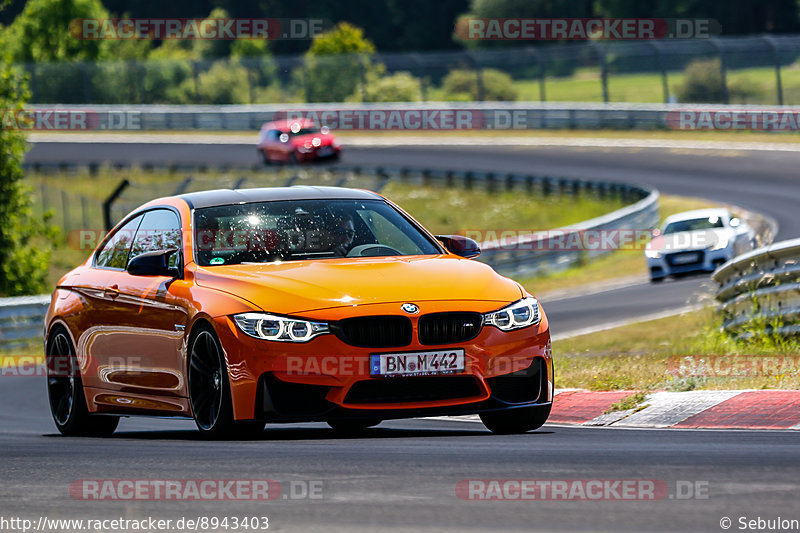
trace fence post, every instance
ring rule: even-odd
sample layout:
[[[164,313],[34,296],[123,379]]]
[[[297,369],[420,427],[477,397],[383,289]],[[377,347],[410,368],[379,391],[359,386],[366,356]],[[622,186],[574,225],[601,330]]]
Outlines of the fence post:
[[[247,74],[247,78],[249,97],[249,103],[252,104],[255,102],[254,93],[254,88],[253,73],[251,69],[251,65],[252,61],[246,60],[242,62],[246,65],[245,66]]]
[[[654,41],[648,41],[655,51],[655,56],[658,67],[661,73],[662,82],[663,100],[665,104],[669,103],[669,96],[668,75],[664,61],[663,52],[659,44]]]
[[[367,56],[359,54],[357,57],[359,61],[360,79],[362,102],[367,102],[367,87],[366,72],[365,61],[368,61]]]
[[[421,99],[423,102],[427,101],[427,84],[425,76],[426,71],[424,62],[421,57],[419,53],[414,53],[410,56],[418,66],[418,73],[420,88]]]
[[[601,69],[601,81],[603,97],[603,103],[609,103],[608,78],[608,72],[605,52],[599,44],[595,43],[591,43],[590,46],[592,46],[596,52],[598,61]]]
[[[70,232],[71,228],[69,213],[69,203],[66,191],[62,190],[61,191],[62,210],[63,226],[66,234]]]
[[[111,218],[111,208],[113,204],[130,184],[129,179],[123,179],[120,183],[104,201],[102,205],[103,211],[104,223],[106,231],[110,231],[113,226]]]
[[[89,104],[91,101],[92,95],[90,83],[90,77],[88,73],[88,68],[85,62],[81,62],[79,63],[83,81],[85,103]]]
[[[200,97],[199,88],[199,77],[197,65],[197,61],[192,60],[192,72],[194,85],[195,101],[194,103],[197,104],[199,103],[199,95]]]
[[[771,48],[773,52],[774,63],[776,79],[776,93],[778,105],[783,105],[783,95],[781,73],[781,69],[779,49],[778,42],[773,37],[765,35],[763,38]]]
[[[306,64],[304,60],[300,60],[302,61],[302,77],[306,102],[311,102],[311,93],[309,76],[309,72]]]
[[[729,102],[729,92],[727,82],[727,75],[726,60],[724,50],[722,46],[717,39],[713,38],[709,40],[710,44],[717,50],[720,58],[720,72],[722,84],[723,98],[723,103],[727,105]]]
[[[87,198],[81,194],[81,201],[82,223],[82,229],[89,229],[88,214]]]

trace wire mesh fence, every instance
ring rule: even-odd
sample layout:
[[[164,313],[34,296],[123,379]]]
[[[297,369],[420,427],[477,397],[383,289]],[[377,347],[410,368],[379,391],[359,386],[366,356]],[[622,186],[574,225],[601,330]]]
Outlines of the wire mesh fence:
[[[553,101],[656,102],[686,101],[708,104],[711,98],[722,103],[800,104],[800,35],[726,38],[573,43],[472,51],[316,56],[266,56],[258,58],[207,60],[153,60],[92,63],[84,62],[21,65],[29,76],[33,103],[88,104],[233,104],[364,101],[475,101],[498,100]],[[719,95],[693,96],[683,88],[687,67],[698,61],[721,78]]]

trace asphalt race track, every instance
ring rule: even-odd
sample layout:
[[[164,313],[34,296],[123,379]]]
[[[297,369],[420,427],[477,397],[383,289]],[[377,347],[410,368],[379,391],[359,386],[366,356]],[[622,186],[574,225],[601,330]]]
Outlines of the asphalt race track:
[[[720,519],[730,517],[737,531],[740,519],[800,519],[796,498],[800,483],[798,433],[789,431],[634,430],[614,428],[573,428],[549,425],[527,435],[493,436],[476,422],[428,419],[386,422],[358,437],[338,437],[323,424],[269,426],[261,439],[237,442],[200,442],[191,422],[150,419],[125,419],[112,439],[78,439],[57,437],[47,409],[43,377],[0,377],[0,452],[4,458],[0,479],[3,516],[70,518],[241,516],[269,516],[270,529],[288,531],[460,530],[565,531],[721,531]],[[667,193],[713,198],[772,215],[780,223],[779,239],[799,236],[800,226],[795,220],[800,192],[795,182],[800,154],[763,152],[719,152],[545,148],[477,148],[396,147],[347,149],[343,164],[428,167],[529,172],[589,178],[608,178],[649,184]],[[321,499],[280,499],[265,503],[240,502],[82,501],[70,496],[69,485],[82,479],[274,479],[284,486],[322,483]],[[544,303],[554,334],[695,303],[707,278],[699,277],[653,286],[646,284]],[[456,483],[470,479],[607,480],[654,480],[668,489],[657,501],[465,501],[456,497]],[[28,161],[86,161],[100,158],[112,161],[204,161],[210,163],[252,161],[254,149],[242,146],[41,144],[32,147]],[[699,488],[702,498],[683,499],[687,486]]]
[[[44,378],[5,377],[0,388],[0,404],[4,405],[0,443],[5,466],[0,474],[0,497],[4,503],[3,516],[91,519],[126,517],[168,519],[203,516],[269,516],[270,530],[289,531],[567,531],[718,531],[721,517],[798,518],[796,495],[800,489],[797,433],[789,432],[638,430],[547,426],[536,432],[514,436],[494,436],[476,422],[421,420],[386,422],[358,437],[338,437],[324,424],[269,426],[261,439],[235,442],[200,442],[191,422],[148,419],[125,419],[112,439],[60,438],[48,417]],[[283,499],[266,502],[83,501],[70,496],[69,485],[79,480],[133,479],[270,479],[282,483],[283,493],[302,496],[304,483],[319,488],[320,499]],[[471,479],[606,480],[652,480],[668,489],[654,501],[466,501],[456,497],[456,483]],[[699,488],[702,499],[683,499],[687,486]]]
[[[523,172],[580,178],[610,179],[648,185],[668,194],[702,197],[729,203],[772,216],[779,224],[778,240],[800,236],[800,224],[796,220],[797,207],[800,203],[799,177],[800,153],[781,152],[694,150],[504,147],[437,147],[433,146],[345,147],[342,163],[348,165],[431,168],[452,168],[502,172]],[[556,335],[681,308],[708,298],[710,283],[707,275],[677,281],[669,280],[659,285],[645,284],[563,300],[544,300],[543,305],[552,323],[551,332]],[[28,154],[27,161],[49,163],[65,161],[76,163],[95,161],[134,163],[152,162],[201,163],[216,165],[251,162],[256,158],[253,147],[243,145],[135,144],[37,143]]]

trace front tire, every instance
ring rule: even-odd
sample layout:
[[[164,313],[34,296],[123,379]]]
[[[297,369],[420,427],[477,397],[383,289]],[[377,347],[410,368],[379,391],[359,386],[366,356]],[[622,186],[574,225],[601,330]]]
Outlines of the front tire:
[[[52,417],[59,432],[66,436],[109,437],[116,430],[120,417],[89,414],[84,393],[79,367],[71,339],[65,328],[56,326],[48,339],[46,355],[48,396]]]
[[[552,404],[541,406],[536,406],[498,411],[484,413],[480,413],[481,420],[487,429],[496,434],[516,434],[523,433],[540,428],[546,421],[549,416]]]
[[[193,333],[189,341],[188,373],[189,395],[194,420],[202,436],[212,439],[224,437],[234,433],[237,426],[234,422],[229,380],[221,346],[211,326],[199,326]]]

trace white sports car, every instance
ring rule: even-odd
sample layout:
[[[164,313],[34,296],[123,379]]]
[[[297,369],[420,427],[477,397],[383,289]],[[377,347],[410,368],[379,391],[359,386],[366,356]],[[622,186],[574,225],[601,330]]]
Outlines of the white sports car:
[[[652,239],[645,249],[645,256],[649,268],[651,281],[656,282],[661,281],[668,276],[700,271],[712,272],[719,266],[734,257],[754,248],[756,244],[755,232],[748,224],[733,216],[727,209],[721,208],[688,211],[667,217],[660,229],[654,230]]]

